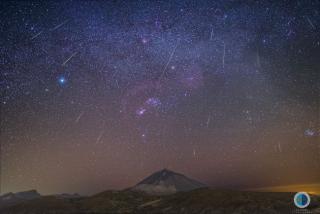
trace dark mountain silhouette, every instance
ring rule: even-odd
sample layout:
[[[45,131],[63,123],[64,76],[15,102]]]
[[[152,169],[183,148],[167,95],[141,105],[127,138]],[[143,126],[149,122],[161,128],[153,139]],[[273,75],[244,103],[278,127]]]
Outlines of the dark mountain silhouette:
[[[41,195],[35,190],[30,190],[28,191],[18,192],[14,194],[15,196],[15,197],[26,200],[29,200],[41,197]]]
[[[0,197],[0,201],[12,200],[14,198],[20,198],[20,200],[0,206],[0,213],[11,214],[90,214],[113,214],[117,213],[148,214],[170,214],[177,213],[192,214],[197,213],[201,214],[210,213],[244,213],[259,214],[263,213],[267,214],[272,213],[299,213],[299,209],[294,206],[293,199],[295,193],[267,192],[231,191],[216,190],[208,188],[201,188],[206,185],[191,179],[181,174],[165,169],[153,174],[143,180],[133,187],[122,191],[106,191],[90,196],[84,196],[64,194],[60,195],[42,196],[34,190],[20,193],[9,193]],[[320,213],[320,196],[311,195],[311,204],[306,211],[313,213]]]
[[[21,192],[13,193],[12,192],[4,194],[1,196],[0,197],[0,207],[3,206],[7,205],[11,205],[16,204],[21,202],[30,200],[38,198],[42,197],[41,196],[36,190],[28,190],[30,191],[25,191]]]
[[[42,196],[35,190],[28,190],[30,191],[25,191],[21,192],[13,193],[12,192],[4,194],[5,195],[0,196],[0,201],[8,201],[16,199],[28,200],[38,198]]]
[[[70,199],[74,198],[78,198],[83,197],[77,193],[70,194],[66,193],[61,193],[63,194],[61,194],[52,195],[59,198],[66,198]]]
[[[136,191],[141,191],[150,194],[159,195],[166,194],[170,194],[178,192],[188,191],[200,188],[202,188],[206,187],[206,185],[202,183],[195,180],[189,178],[182,174],[178,173],[172,171],[167,169],[163,169],[163,170],[156,172],[144,179],[136,185],[135,186],[131,188],[131,190]]]

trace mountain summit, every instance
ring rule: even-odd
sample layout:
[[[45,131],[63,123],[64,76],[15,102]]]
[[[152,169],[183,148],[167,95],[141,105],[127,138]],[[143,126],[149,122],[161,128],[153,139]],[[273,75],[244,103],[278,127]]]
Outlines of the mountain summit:
[[[34,199],[39,198],[42,196],[35,190],[28,190],[30,191],[25,191],[21,192],[13,193],[12,192],[1,195],[0,196],[0,207],[6,205],[11,205],[25,201],[31,200]]]
[[[132,186],[131,190],[136,191],[140,191],[145,192],[149,194],[157,195],[170,194],[183,191],[188,191],[200,188],[206,187],[206,185],[202,184],[202,183],[195,180],[189,178],[182,174],[178,173],[172,171],[167,169],[163,169],[163,170],[156,172],[144,179],[133,187]]]
[[[15,199],[15,200],[19,199],[24,200],[28,200],[38,198],[42,196],[35,190],[28,190],[30,191],[26,191],[14,193],[7,193],[0,196],[0,201],[6,201]]]

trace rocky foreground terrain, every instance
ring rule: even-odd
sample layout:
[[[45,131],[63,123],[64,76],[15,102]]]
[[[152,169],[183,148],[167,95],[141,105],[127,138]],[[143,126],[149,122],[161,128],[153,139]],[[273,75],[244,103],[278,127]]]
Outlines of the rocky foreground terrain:
[[[53,196],[46,196],[6,206],[0,207],[0,213],[11,214],[105,214],[124,213],[151,214],[155,213],[172,214],[176,213],[195,214],[213,213],[217,214],[222,213],[248,213],[252,214],[257,213],[264,213],[268,214],[277,213],[320,213],[320,196],[312,196],[312,203],[308,210],[301,210],[293,206],[293,197],[294,193],[274,193],[252,192],[228,191],[221,191],[204,188],[185,192],[181,192],[170,195],[154,196],[141,192],[127,191],[108,191],[97,194],[90,197],[84,197],[68,198]]]
[[[302,210],[295,207],[293,203],[293,198],[295,193],[258,192],[230,191],[211,189],[207,187],[202,183],[178,173],[165,169],[154,173],[132,187],[122,191],[107,191],[91,196],[82,196],[75,194],[65,194],[46,196],[42,196],[35,190],[17,193],[8,193],[0,197],[0,213],[3,214],[119,214],[124,214],[128,213],[137,214],[175,214],[179,213],[184,214],[235,214],[246,213],[250,214],[301,213],[320,213],[320,196],[312,195],[312,202],[308,208]]]

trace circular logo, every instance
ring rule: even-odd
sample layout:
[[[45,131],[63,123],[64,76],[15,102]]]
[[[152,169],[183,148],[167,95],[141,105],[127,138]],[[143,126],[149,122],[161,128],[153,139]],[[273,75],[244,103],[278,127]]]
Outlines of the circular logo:
[[[295,203],[296,207],[301,208],[305,208],[309,206],[310,202],[310,195],[309,197],[308,193],[304,192],[299,192],[295,194],[294,199],[294,205]]]

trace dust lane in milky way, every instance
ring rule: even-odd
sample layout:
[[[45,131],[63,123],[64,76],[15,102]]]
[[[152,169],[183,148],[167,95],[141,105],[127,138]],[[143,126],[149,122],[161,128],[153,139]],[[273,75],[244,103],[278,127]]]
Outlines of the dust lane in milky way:
[[[1,193],[35,189],[44,194],[70,192],[89,194],[108,189],[121,189],[132,185],[153,172],[165,168],[180,172],[214,187],[247,189],[271,186],[309,185],[320,181],[319,106],[319,46],[320,6],[318,1],[263,1],[247,3],[239,1],[116,1],[89,1],[31,2],[0,2],[1,102]]]

